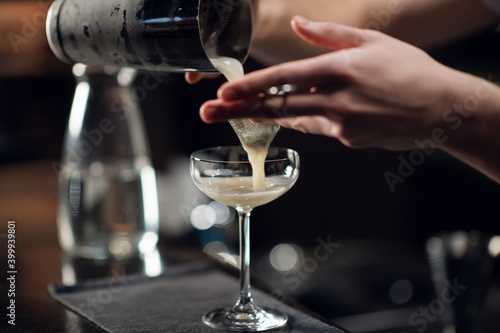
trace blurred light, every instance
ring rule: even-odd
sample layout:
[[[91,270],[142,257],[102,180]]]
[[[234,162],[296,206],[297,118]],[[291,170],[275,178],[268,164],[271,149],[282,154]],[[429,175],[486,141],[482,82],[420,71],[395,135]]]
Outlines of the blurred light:
[[[144,254],[150,253],[154,251],[155,251],[157,242],[158,242],[158,237],[156,233],[152,232],[146,232],[143,236],[141,240],[138,245],[139,251]]]
[[[219,241],[212,241],[205,246],[203,250],[207,254],[232,266],[239,269],[239,256],[234,255],[230,254],[227,245]]]
[[[200,205],[193,209],[190,215],[190,220],[193,227],[199,230],[206,230],[210,228],[214,225],[215,221],[215,214],[214,210],[206,205]]]
[[[75,90],[74,98],[73,103],[71,109],[69,123],[69,133],[74,139],[80,135],[83,123],[83,119],[84,117],[87,104],[88,96],[90,92],[90,87],[89,83],[85,82],[79,82]]]
[[[279,90],[278,87],[272,86],[274,87],[269,88],[268,93],[271,95],[275,95],[277,94]]]
[[[232,254],[225,252],[227,253],[222,253],[218,254],[224,259],[224,263],[225,262],[233,266],[233,267],[240,268],[240,263],[239,256],[235,255],[230,255]]]
[[[466,232],[462,231],[457,231],[459,232],[456,232],[452,235],[450,245],[451,249],[450,249],[452,254],[454,258],[458,259],[464,256],[467,250],[468,244],[468,236]]]
[[[99,161],[93,161],[90,166],[89,169],[90,173],[94,176],[100,176],[104,174],[104,170],[105,170],[103,163]]]
[[[130,68],[124,68],[119,71],[117,78],[117,81],[121,86],[125,87],[131,84],[133,80],[134,80],[136,76],[136,72],[134,69]],[[116,67],[112,70],[116,71]]]
[[[214,225],[219,227],[224,226],[230,223],[234,217],[234,212],[226,205],[216,201],[212,201],[212,202],[208,204],[208,209],[209,209],[213,210],[214,216]]]
[[[159,217],[158,198],[156,181],[156,177],[154,169],[150,166],[146,166],[141,169],[140,175],[142,191],[143,193],[143,198],[144,216],[146,224],[146,231],[152,231],[157,232],[159,228]]]
[[[233,174],[233,171],[229,169],[208,169],[204,171],[204,174],[207,176],[212,176],[210,177],[217,176],[229,176]]]
[[[435,256],[441,254],[443,251],[443,242],[441,238],[437,237],[433,237],[429,239],[426,244],[426,249],[429,254]]]
[[[206,253],[211,255],[213,254],[217,254],[225,252],[229,252],[227,245],[219,241],[212,241],[205,246],[203,250]]]
[[[162,267],[160,255],[158,250],[156,249],[151,252],[145,254],[144,256],[145,274],[150,277],[154,277],[160,275],[162,271]]]
[[[409,301],[413,295],[413,286],[410,281],[406,280],[396,280],[390,287],[388,292],[388,296],[391,301],[397,304],[403,304]]]
[[[488,250],[491,256],[496,257],[500,255],[500,236],[493,236],[489,242],[488,246]]]
[[[63,262],[62,267],[61,278],[62,276],[62,283],[65,285],[75,285],[76,283],[76,276],[75,271],[71,263],[65,262]]]
[[[291,245],[287,244],[279,244],[272,249],[270,253],[269,259],[271,264],[276,270],[281,271],[287,271],[291,270],[297,266],[299,257],[297,252],[295,248]]]
[[[119,237],[112,240],[109,245],[109,249],[110,253],[114,256],[114,258],[118,260],[122,260],[129,257],[132,253],[132,247],[130,242],[128,238],[126,237]]]
[[[81,63],[78,63],[74,65],[72,69],[73,73],[76,77],[80,77],[84,75],[86,71],[86,65]]]

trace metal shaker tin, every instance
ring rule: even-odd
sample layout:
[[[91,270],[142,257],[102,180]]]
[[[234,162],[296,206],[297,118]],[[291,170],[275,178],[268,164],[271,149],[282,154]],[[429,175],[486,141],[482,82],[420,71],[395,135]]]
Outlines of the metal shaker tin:
[[[248,54],[251,39],[252,27],[251,5],[249,0],[72,0],[55,0],[50,9],[47,18],[47,34],[50,46],[54,53],[60,60],[71,63],[83,63],[92,65],[130,67],[152,71],[177,72],[195,71],[204,72],[218,72],[209,59],[223,56],[235,58],[243,62]]]

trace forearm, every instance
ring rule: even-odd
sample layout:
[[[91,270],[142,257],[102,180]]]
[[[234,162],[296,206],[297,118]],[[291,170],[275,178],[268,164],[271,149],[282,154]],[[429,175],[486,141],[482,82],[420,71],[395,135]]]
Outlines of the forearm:
[[[370,10],[371,22],[376,21],[383,32],[422,48],[427,49],[471,35],[492,27],[495,23],[499,22],[500,16],[485,5],[482,0],[422,0],[418,1],[390,0],[380,7],[380,2],[377,10]],[[390,13],[388,21],[383,21],[383,14]],[[388,3],[399,3],[398,6],[389,7]]]
[[[251,49],[251,56],[266,65],[273,65],[282,62],[312,57],[332,50],[323,49],[313,46],[305,42],[294,33],[290,25],[292,18],[299,14],[310,19],[320,21],[330,21],[353,26],[360,26],[364,21],[365,11],[363,1],[354,0],[256,0],[255,20],[253,38]]]
[[[306,43],[294,34],[290,26],[291,19],[296,15],[301,15],[315,21],[328,21],[348,25],[354,27],[380,30],[397,38],[423,48],[428,48],[477,32],[490,26],[497,22],[499,17],[483,4],[481,0],[421,0],[417,1],[393,0],[256,0],[254,35],[251,51],[252,57],[266,65],[315,56],[324,53],[329,50],[318,48]]]
[[[446,130],[446,139],[441,148],[457,158],[470,165],[496,181],[500,184],[500,87],[481,79],[470,77],[470,81],[459,88],[466,88],[449,109],[443,115],[443,126]]]

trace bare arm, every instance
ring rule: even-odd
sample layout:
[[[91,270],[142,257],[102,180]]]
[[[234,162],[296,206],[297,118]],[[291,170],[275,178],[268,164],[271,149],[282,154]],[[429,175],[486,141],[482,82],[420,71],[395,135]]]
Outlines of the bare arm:
[[[252,48],[252,57],[267,65],[314,56],[327,52],[328,50],[309,45],[296,36],[290,27],[289,23],[293,17],[298,14],[316,21],[328,21],[348,25],[354,27],[379,30],[400,39],[422,48],[429,48],[485,29],[499,21],[499,16],[484,5],[481,0],[336,0],[254,0],[256,21],[254,27],[254,38]]]
[[[457,158],[470,165],[500,183],[500,87],[488,81],[466,74],[457,72],[457,78],[450,84],[458,93],[452,106],[445,110],[443,115],[444,127],[449,138],[442,144],[441,148]],[[459,75],[463,76],[461,80]]]

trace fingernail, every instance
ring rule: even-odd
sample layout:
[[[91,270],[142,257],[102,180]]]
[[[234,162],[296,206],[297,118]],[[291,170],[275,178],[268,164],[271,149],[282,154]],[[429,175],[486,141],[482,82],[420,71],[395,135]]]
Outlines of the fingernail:
[[[200,114],[203,121],[209,123],[213,122],[214,115],[217,111],[215,107],[211,106],[206,106],[208,107],[203,107]]]
[[[311,21],[301,16],[295,16],[293,20],[295,24],[299,25],[303,27],[304,27],[308,26],[311,22]]]
[[[216,107],[212,106],[206,106],[208,107],[204,107],[202,111],[203,111],[204,116],[210,118],[213,114],[217,112],[217,111]]]

